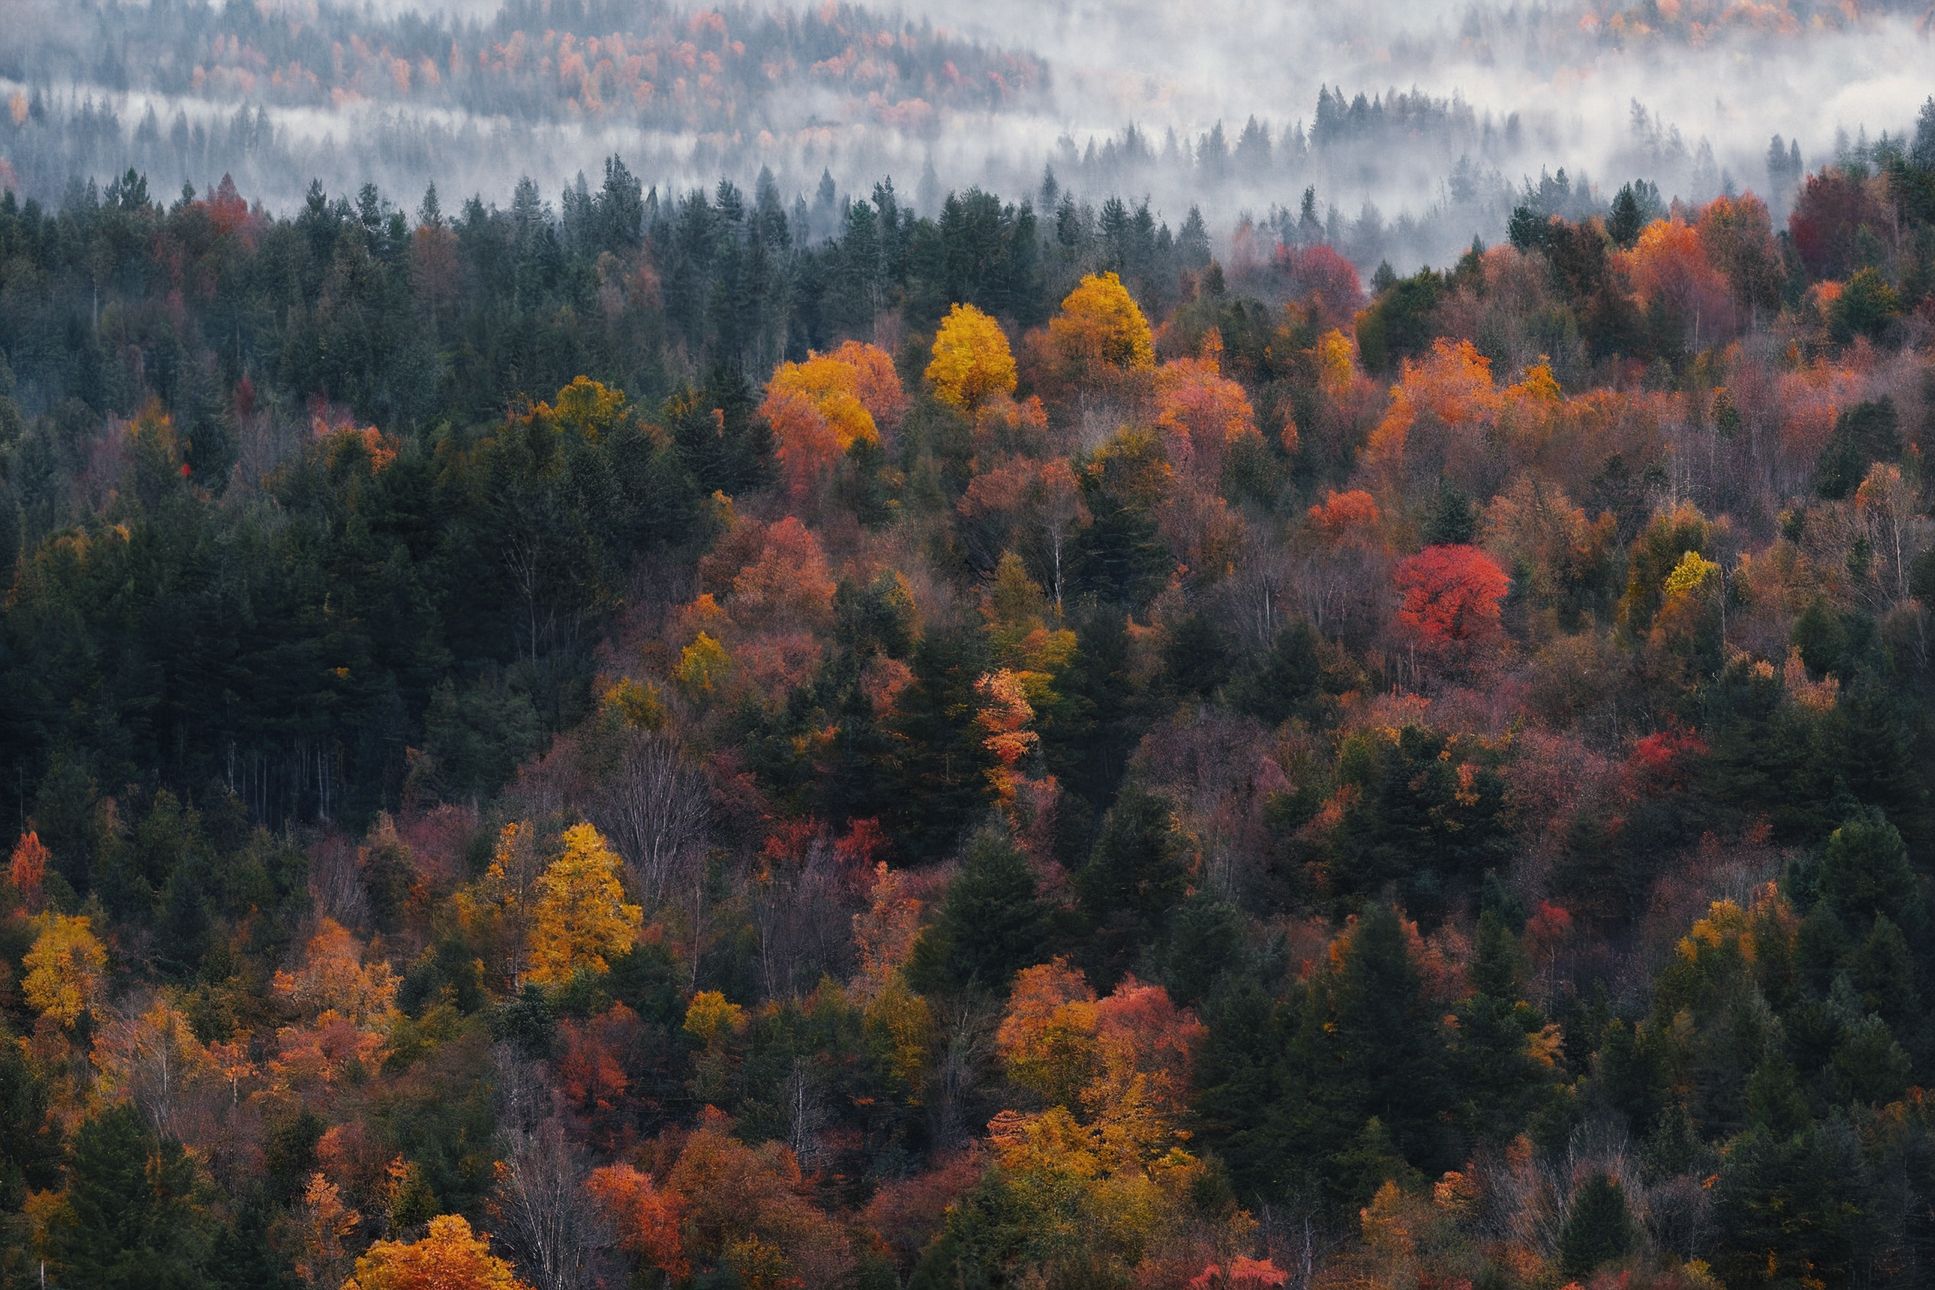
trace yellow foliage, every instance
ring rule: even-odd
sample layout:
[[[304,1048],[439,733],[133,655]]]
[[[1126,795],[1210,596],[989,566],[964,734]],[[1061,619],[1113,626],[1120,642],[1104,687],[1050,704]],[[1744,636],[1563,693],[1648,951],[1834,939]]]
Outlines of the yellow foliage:
[[[710,990],[697,992],[691,1000],[683,1023],[683,1030],[708,1044],[723,1036],[739,1031],[745,1025],[745,1012],[741,1006],[731,1002],[719,991]]]
[[[703,631],[682,650],[675,676],[681,687],[692,695],[710,695],[723,683],[731,668],[731,657],[722,644],[709,633]]]
[[[639,682],[630,678],[622,678],[607,689],[603,697],[605,704],[613,710],[626,725],[634,729],[657,730],[663,726],[666,714],[656,686],[649,682]]]
[[[561,428],[574,431],[587,440],[594,442],[617,426],[625,414],[626,402],[624,393],[581,375],[557,393],[555,404],[539,403],[534,410],[536,416]]]
[[[378,1241],[355,1263],[355,1275],[344,1283],[343,1290],[530,1290],[527,1284],[517,1279],[510,1263],[491,1254],[486,1240],[474,1234],[464,1217],[443,1214],[430,1220],[427,1234],[418,1242]]]
[[[1687,551],[1664,581],[1664,591],[1669,601],[1689,596],[1697,592],[1706,585],[1708,579],[1718,574],[1719,565],[1693,551]]]
[[[564,853],[546,869],[538,881],[538,901],[530,937],[531,979],[541,984],[561,982],[582,969],[601,974],[609,969],[610,961],[631,949],[643,920],[640,906],[626,903],[620,879],[620,861],[601,834],[587,822],[564,831]]]
[[[1005,1110],[989,1123],[990,1143],[1002,1168],[1018,1173],[1031,1173],[1083,1180],[1094,1179],[1102,1172],[1095,1130],[1080,1125],[1066,1107],[1057,1105],[1034,1115]]]
[[[1315,348],[1319,389],[1327,398],[1334,399],[1350,389],[1355,377],[1354,353],[1351,340],[1340,329],[1332,329],[1320,337]]]
[[[897,975],[870,1002],[865,1013],[867,1026],[884,1042],[889,1072],[913,1093],[907,1099],[917,1106],[921,1100],[918,1093],[934,1038],[931,1010],[925,998],[909,989]]]
[[[1561,388],[1552,371],[1549,361],[1543,358],[1527,369],[1522,380],[1507,390],[1508,397],[1544,404],[1557,404],[1563,397]]]
[[[1746,912],[1735,902],[1728,898],[1711,902],[1707,916],[1696,921],[1678,944],[1677,951],[1682,958],[1690,962],[1698,961],[1708,950],[1720,950],[1731,945],[1737,948],[1743,960],[1752,963],[1756,954],[1753,934]]]
[[[1082,1092],[1094,1078],[1099,1059],[1094,994],[1079,972],[1060,959],[1022,970],[1015,979],[1006,1016],[996,1032],[996,1046],[1006,1063],[1010,1079],[1052,1103],[1079,1105]]]
[[[1126,370],[1146,369],[1154,367],[1153,335],[1146,318],[1116,273],[1086,276],[1062,302],[1060,313],[1049,322],[1050,340],[1064,361],[1079,365],[1097,362]]]
[[[88,917],[48,914],[38,920],[39,932],[23,963],[26,970],[22,986],[27,1003],[65,1028],[72,1028],[82,1014],[100,998],[107,961],[106,947],[92,934]]]
[[[990,396],[1013,393],[1017,384],[1016,367],[1009,343],[997,321],[972,304],[954,304],[937,332],[925,376],[940,403],[969,412]]]
[[[769,393],[800,395],[824,421],[836,440],[840,451],[847,451],[856,441],[877,442],[879,437],[875,420],[859,397],[859,374],[853,366],[830,355],[813,354],[804,362],[782,364],[775,372],[769,384]]]

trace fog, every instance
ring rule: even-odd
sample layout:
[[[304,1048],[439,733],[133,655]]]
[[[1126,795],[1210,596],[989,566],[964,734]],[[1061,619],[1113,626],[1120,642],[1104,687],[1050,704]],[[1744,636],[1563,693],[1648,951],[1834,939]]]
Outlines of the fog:
[[[1362,263],[1441,260],[1476,238],[1496,240],[1513,205],[1531,195],[1554,209],[1591,210],[1628,178],[1652,179],[1666,196],[1700,201],[1728,188],[1761,191],[1779,210],[1792,174],[1768,172],[1769,137],[1794,141],[1809,167],[1906,129],[1935,85],[1931,9],[1786,4],[1277,4],[992,0],[969,7],[922,0],[870,9],[785,0],[714,10],[596,0],[436,0],[87,3],[16,0],[0,45],[0,180],[45,203],[73,199],[75,182],[141,169],[157,197],[231,173],[244,196],[286,211],[318,180],[334,195],[372,181],[406,208],[434,181],[448,206],[473,193],[500,205],[525,174],[550,196],[615,153],[662,195],[771,171],[787,199],[816,200],[824,171],[838,194],[863,196],[888,175],[921,208],[969,184],[1036,201],[1045,168],[1078,200],[1141,199],[1172,226],[1194,205],[1221,236],[1244,220],[1288,222],[1310,188],[1326,235]],[[1318,107],[1325,86],[1339,94],[1328,122]]]

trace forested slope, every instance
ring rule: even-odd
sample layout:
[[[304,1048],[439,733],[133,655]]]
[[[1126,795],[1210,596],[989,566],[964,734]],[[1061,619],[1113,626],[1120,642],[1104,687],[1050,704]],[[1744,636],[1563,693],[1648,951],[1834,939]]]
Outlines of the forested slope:
[[[0,821],[18,834],[0,896],[0,1284],[66,1286],[1662,1286],[1925,1285],[1935,1236],[1935,1071],[1931,659],[1935,542],[1922,456],[1935,432],[1935,103],[1907,143],[1807,176],[1782,222],[1751,194],[1668,208],[1637,183],[1601,211],[1519,209],[1509,243],[1367,286],[1313,223],[1221,240],[1127,202],[1045,208],[969,190],[916,217],[886,184],[805,240],[771,185],[661,201],[614,158],[599,189],[404,211],[375,189],[274,217],[233,189],[158,201],[136,173],[60,211],[0,199]]]

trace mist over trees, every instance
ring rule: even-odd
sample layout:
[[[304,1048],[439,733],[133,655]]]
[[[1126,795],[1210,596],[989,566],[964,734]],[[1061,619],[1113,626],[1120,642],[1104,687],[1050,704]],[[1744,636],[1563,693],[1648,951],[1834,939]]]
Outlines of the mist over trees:
[[[548,195],[587,181],[615,151],[666,200],[726,178],[745,189],[770,172],[803,235],[835,232],[840,208],[891,177],[907,206],[931,217],[944,193],[976,185],[1052,209],[1059,197],[1144,199],[1172,225],[1200,206],[1219,240],[1244,218],[1272,226],[1315,218],[1366,275],[1383,259],[1405,269],[1452,260],[1475,238],[1495,242],[1528,189],[1556,213],[1581,214],[1635,176],[1686,202],[1752,189],[1781,216],[1804,167],[1859,159],[1903,130],[1925,88],[1916,75],[1928,38],[1899,7],[1770,6],[1472,6],[1454,18],[1404,6],[1196,15],[1157,5],[1107,6],[1078,18],[1066,6],[714,8],[600,3],[257,6],[89,0],[31,10],[0,57],[0,184],[53,206],[134,168],[162,191],[209,190],[224,176],[280,214],[295,209],[313,178],[334,194],[372,183],[395,194],[436,182],[447,199],[501,200],[527,175]]]

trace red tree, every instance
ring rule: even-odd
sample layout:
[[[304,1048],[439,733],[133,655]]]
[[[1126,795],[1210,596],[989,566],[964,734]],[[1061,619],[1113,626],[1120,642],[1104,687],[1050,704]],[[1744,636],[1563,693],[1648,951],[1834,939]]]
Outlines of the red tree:
[[[1511,582],[1499,565],[1481,549],[1468,545],[1430,546],[1399,564],[1395,577],[1403,599],[1397,619],[1402,630],[1415,644],[1435,651],[1458,650],[1482,643],[1498,635],[1501,603]]]

